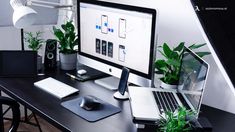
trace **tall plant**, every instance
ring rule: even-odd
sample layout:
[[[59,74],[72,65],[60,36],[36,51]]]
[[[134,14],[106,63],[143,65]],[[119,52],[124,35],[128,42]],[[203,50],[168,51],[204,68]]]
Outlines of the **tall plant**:
[[[44,41],[41,37],[42,33],[43,32],[39,31],[35,33],[35,35],[31,32],[27,32],[23,33],[25,34],[24,40],[26,40],[24,41],[28,43],[28,48],[32,49],[34,51],[38,51],[41,47],[44,42]]]
[[[156,73],[162,75],[162,77],[160,77],[160,80],[168,84],[177,84],[179,80],[179,75],[181,62],[183,55],[185,46],[183,45],[186,43],[182,42],[176,47],[171,49],[166,42],[165,44],[164,42],[163,46],[158,46],[158,52],[159,52],[163,55],[164,59],[160,59],[155,61],[155,69],[157,70]],[[187,47],[192,50],[197,49],[207,44],[205,43],[203,44],[192,44],[191,46]],[[195,52],[198,56],[202,57],[211,53],[209,52]]]
[[[67,21],[66,23],[61,25],[62,30],[59,28],[55,28],[57,27],[53,26],[53,31],[56,38],[60,45],[59,48],[59,52],[62,53],[67,54],[71,54],[76,52],[76,50],[74,50],[74,46],[78,45],[78,39],[76,34],[74,25],[73,25],[72,21]]]

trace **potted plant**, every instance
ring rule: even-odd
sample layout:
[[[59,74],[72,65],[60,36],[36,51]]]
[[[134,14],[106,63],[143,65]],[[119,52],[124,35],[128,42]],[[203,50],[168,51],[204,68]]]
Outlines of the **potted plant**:
[[[158,127],[158,131],[167,132],[184,132],[193,131],[193,130],[195,126],[195,115],[193,111],[192,110],[188,110],[184,107],[179,107],[176,111],[172,112],[173,111],[168,111],[164,113],[161,117]]]
[[[163,46],[157,46],[159,47],[158,51],[162,54],[164,58],[163,59],[159,59],[155,61],[155,67],[156,71],[155,72],[160,75],[161,85],[162,88],[168,88],[166,87],[174,88],[177,86],[179,79],[179,75],[181,62],[184,52],[184,47],[185,49],[184,42],[181,42],[178,46],[172,49],[169,47],[167,43],[164,43]],[[188,47],[188,48],[192,50],[197,49],[207,44],[205,43],[203,44],[194,44]],[[211,53],[209,52],[195,52],[198,56],[202,57]]]
[[[60,63],[61,69],[66,70],[72,70],[76,68],[77,55],[77,51],[75,49],[74,51],[74,46],[78,45],[78,40],[77,36],[75,32],[75,28],[72,22],[73,21],[67,21],[66,23],[61,25],[62,30],[53,26],[53,31],[56,38],[59,43],[59,53]]]
[[[44,41],[41,37],[42,33],[43,32],[39,31],[34,34],[31,32],[25,32],[25,36],[24,38],[25,42],[29,43],[28,44],[28,48],[31,49],[36,52],[41,48],[43,43],[44,43]],[[37,62],[37,68],[39,71],[42,67],[42,55],[41,57],[38,53]]]

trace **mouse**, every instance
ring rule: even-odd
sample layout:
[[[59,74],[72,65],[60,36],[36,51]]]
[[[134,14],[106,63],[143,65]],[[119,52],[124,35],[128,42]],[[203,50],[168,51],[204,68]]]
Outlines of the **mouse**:
[[[80,104],[79,104],[82,109],[83,107],[83,109],[88,111],[97,110],[99,109],[101,104],[95,97],[91,96],[87,95],[89,96],[86,96],[82,97]]]
[[[87,71],[83,69],[81,69],[76,72],[80,75],[83,75],[87,73]]]

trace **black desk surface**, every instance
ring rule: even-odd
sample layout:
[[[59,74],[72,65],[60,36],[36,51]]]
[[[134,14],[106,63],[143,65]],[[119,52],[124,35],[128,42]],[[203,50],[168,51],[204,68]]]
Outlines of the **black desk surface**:
[[[64,71],[57,71],[48,73],[44,76],[33,78],[0,78],[0,90],[4,92],[15,99],[22,104],[49,122],[56,127],[63,131],[84,132],[94,132],[96,131],[103,132],[150,132],[155,130],[144,129],[146,130],[137,130],[136,126],[132,123],[132,119],[130,111],[129,101],[119,101],[113,98],[113,94],[114,92],[97,85],[92,81],[80,82],[73,80],[66,76]],[[50,76],[54,78],[67,84],[80,89],[80,93],[74,96],[63,99],[66,100],[86,95],[93,95],[112,104],[121,108],[122,112],[99,121],[98,122],[90,123],[69,111],[60,105],[61,100],[43,91],[38,88],[34,87],[33,83],[44,78]],[[225,112],[206,106],[202,106],[202,114],[205,118],[206,116],[213,126],[213,131],[218,132],[224,131],[229,132],[235,131],[235,125],[232,124],[235,123],[235,115]]]

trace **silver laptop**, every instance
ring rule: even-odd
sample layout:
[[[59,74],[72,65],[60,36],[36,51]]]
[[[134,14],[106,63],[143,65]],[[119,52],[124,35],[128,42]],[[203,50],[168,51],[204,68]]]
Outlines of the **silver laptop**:
[[[176,89],[172,90],[167,89],[155,88],[139,87],[129,86],[128,89],[130,97],[130,100],[132,115],[135,120],[139,120],[156,121],[160,119],[160,115],[167,111],[175,111],[179,106],[183,106],[196,112],[196,119],[199,113],[201,104],[206,81],[208,75],[209,65],[203,60],[190,50],[186,48],[184,55],[183,55],[179,78],[179,83]]]

